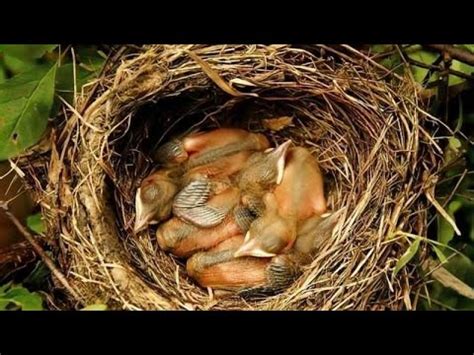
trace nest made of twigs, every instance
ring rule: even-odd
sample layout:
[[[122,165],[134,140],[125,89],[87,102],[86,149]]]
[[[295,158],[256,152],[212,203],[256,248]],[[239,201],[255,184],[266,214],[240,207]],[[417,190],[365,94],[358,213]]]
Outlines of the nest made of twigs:
[[[113,58],[101,78],[79,95],[68,119],[56,125],[49,165],[31,170],[43,183],[36,187],[48,226],[48,235],[56,241],[62,270],[84,304],[102,302],[119,309],[395,309],[414,307],[412,294],[422,283],[413,264],[393,276],[394,267],[409,245],[405,238],[393,235],[398,230],[418,235],[426,235],[428,201],[424,197],[426,182],[437,173],[440,157],[436,143],[430,135],[436,122],[425,114],[418,99],[417,87],[409,77],[399,77],[386,71],[363,54],[348,46],[329,47],[318,45],[304,47],[251,45],[160,45],[131,50],[124,46]],[[309,148],[318,161],[325,176],[329,209],[346,208],[331,237],[293,285],[283,293],[262,299],[244,299],[236,295],[219,298],[196,285],[185,273],[183,262],[158,249],[154,227],[136,237],[131,232],[134,216],[134,197],[138,184],[153,168],[152,149],[177,133],[221,126],[233,126],[264,133],[275,145],[289,138],[296,144]],[[292,124],[280,130],[269,129],[262,119],[290,116]]]

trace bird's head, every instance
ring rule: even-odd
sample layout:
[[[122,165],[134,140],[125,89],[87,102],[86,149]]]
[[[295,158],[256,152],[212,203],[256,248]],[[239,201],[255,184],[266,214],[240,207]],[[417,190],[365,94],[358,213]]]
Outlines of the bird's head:
[[[288,150],[292,140],[287,140],[286,142],[275,148],[269,148],[262,152],[258,152],[248,159],[247,166],[242,171],[239,180],[240,187],[248,191],[256,192],[262,189],[265,189],[272,185],[281,183],[283,177],[285,166],[285,161]]]
[[[172,208],[172,202],[174,197],[177,192],[178,188],[174,180],[164,174],[156,173],[144,179],[136,194],[135,202],[136,216],[135,220],[134,233],[136,233],[144,229],[148,225],[154,223],[158,223],[170,217]]]
[[[295,236],[295,229],[291,220],[281,217],[278,213],[275,199],[273,193],[268,193],[264,197],[265,211],[264,215],[254,221],[247,232],[243,243],[234,254],[235,257],[249,256],[258,257],[273,257],[291,246]]]
[[[188,159],[188,154],[184,148],[182,141],[177,139],[173,139],[160,147],[155,151],[154,157],[155,161],[165,166],[170,166],[183,163]]]

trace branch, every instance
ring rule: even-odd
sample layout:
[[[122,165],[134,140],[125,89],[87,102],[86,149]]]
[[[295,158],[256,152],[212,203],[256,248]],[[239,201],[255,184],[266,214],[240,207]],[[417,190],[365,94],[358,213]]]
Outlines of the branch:
[[[426,69],[431,69],[437,71],[441,71],[442,69],[440,66],[427,64],[413,59],[411,58],[407,58],[407,61],[412,64]],[[453,69],[448,69],[449,73],[449,74],[468,80],[474,80],[474,75],[470,75]]]
[[[425,265],[425,267],[431,274],[432,278],[436,280],[441,283],[445,287],[450,288],[454,290],[461,295],[474,301],[474,289],[456,277],[443,267],[437,262],[430,260],[428,260]]]
[[[2,209],[7,217],[9,218],[19,231],[30,244],[35,251],[41,258],[45,264],[50,270],[51,272],[58,280],[63,286],[79,303],[83,303],[80,296],[76,292],[70,285],[65,277],[59,269],[55,265],[51,258],[46,254],[40,245],[36,242],[34,238],[22,224],[17,218],[17,217],[10,212],[8,205],[5,201],[0,201],[0,209]]]
[[[452,58],[473,66],[474,66],[474,53],[466,49],[453,46],[455,45],[437,44],[432,44],[428,45],[423,45],[426,47],[439,52],[444,52],[450,55]]]

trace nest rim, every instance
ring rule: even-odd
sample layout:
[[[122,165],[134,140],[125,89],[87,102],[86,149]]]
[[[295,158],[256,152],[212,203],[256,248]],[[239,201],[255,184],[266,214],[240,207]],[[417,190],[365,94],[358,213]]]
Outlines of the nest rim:
[[[228,45],[160,45],[144,47],[129,54],[119,51],[117,55],[121,60],[111,64],[100,79],[78,98],[76,108],[56,133],[51,153],[51,162],[47,165],[48,183],[38,190],[48,227],[48,235],[54,235],[61,245],[62,268],[71,284],[85,303],[103,302],[119,309],[389,309],[415,308],[410,293],[423,285],[414,265],[409,265],[394,278],[392,269],[409,245],[403,235],[388,239],[398,230],[418,235],[426,234],[427,202],[424,196],[425,182],[437,175],[440,159],[439,148],[428,131],[436,124],[424,111],[418,96],[417,87],[410,77],[393,77],[391,81],[380,80],[388,74],[363,54],[348,46],[336,49],[321,44],[304,49],[292,46]],[[196,101],[189,104],[193,111],[162,119],[158,124],[176,127],[172,122],[183,115],[201,128],[227,125],[223,113],[240,114],[247,103],[266,119],[293,112],[293,126],[274,132],[264,131],[261,123],[249,114],[244,123],[253,131],[269,134],[274,144],[289,138],[311,149],[330,181],[329,206],[333,209],[347,208],[331,239],[291,287],[279,295],[249,301],[234,295],[219,298],[196,285],[186,276],[180,261],[158,250],[152,229],[133,240],[128,229],[133,219],[133,195],[137,183],[153,166],[149,152],[133,151],[133,144],[143,147],[149,144],[154,127],[148,123],[156,107],[168,112],[163,102],[181,99],[204,102],[200,120]],[[220,86],[190,53],[198,54],[224,82]],[[170,136],[166,129],[162,137]]]

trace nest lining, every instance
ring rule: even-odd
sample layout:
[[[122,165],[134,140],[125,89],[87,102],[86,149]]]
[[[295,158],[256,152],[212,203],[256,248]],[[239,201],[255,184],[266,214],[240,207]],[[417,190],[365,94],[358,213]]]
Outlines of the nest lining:
[[[104,302],[113,308],[130,309],[388,309],[414,308],[412,293],[422,285],[413,264],[392,277],[394,266],[409,245],[403,237],[389,238],[397,229],[419,235],[426,235],[427,202],[423,197],[425,177],[436,175],[440,159],[434,139],[427,133],[435,123],[421,109],[415,84],[408,78],[394,78],[390,81],[382,80],[387,75],[360,53],[348,47],[338,50],[324,46],[310,46],[305,49],[285,46],[216,45],[212,46],[161,45],[144,47],[140,52],[118,54],[121,60],[108,68],[102,78],[79,98],[76,109],[63,125],[57,128],[48,171],[48,184],[39,193],[43,208],[47,210],[48,234],[57,237],[63,269],[84,303]],[[325,176],[329,209],[346,208],[332,236],[294,284],[282,294],[266,298],[246,300],[236,295],[220,297],[197,286],[186,274],[181,261],[158,249],[154,227],[134,238],[131,232],[134,215],[134,195],[139,183],[153,168],[152,149],[175,134],[221,126],[238,127],[265,134],[275,145],[289,138],[297,145],[308,147],[318,161]],[[226,83],[231,83],[236,91],[231,95],[209,77],[188,51],[192,51],[208,64]],[[292,125],[279,131],[268,130],[261,119],[292,116]]]

